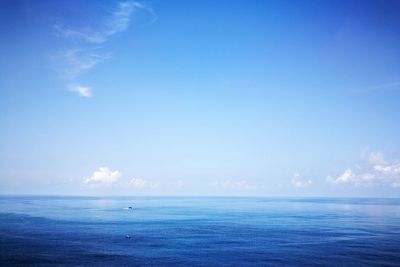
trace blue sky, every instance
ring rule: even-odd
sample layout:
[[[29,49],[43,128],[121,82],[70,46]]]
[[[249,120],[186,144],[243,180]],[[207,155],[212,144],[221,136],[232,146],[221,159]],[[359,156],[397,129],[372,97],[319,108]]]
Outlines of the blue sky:
[[[167,195],[335,196],[400,196],[400,3],[396,1],[88,1],[6,1],[0,2],[0,130],[0,194]]]

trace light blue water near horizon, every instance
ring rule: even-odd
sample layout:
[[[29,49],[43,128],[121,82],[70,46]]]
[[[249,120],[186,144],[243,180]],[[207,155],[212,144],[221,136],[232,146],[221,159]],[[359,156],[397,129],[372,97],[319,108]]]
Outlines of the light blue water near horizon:
[[[251,197],[107,197],[1,196],[0,201],[0,266],[149,266],[287,266],[400,266],[400,199],[364,198],[273,198]],[[130,206],[134,207],[132,211],[125,208]]]

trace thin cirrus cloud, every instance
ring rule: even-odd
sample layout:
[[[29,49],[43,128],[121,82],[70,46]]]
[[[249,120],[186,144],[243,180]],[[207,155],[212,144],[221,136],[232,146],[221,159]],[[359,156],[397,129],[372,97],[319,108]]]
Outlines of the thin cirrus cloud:
[[[295,173],[293,176],[291,181],[292,181],[293,186],[297,187],[298,188],[304,188],[310,186],[312,184],[312,180],[309,179],[305,180],[301,179],[300,175],[299,173]]]
[[[400,161],[396,160],[391,162],[387,162],[381,152],[372,152],[369,156],[364,167],[355,169],[353,168],[347,168],[343,173],[336,177],[328,176],[327,178],[327,182],[335,185],[340,184],[349,184],[359,186],[389,186],[395,188],[400,188]]]
[[[151,23],[158,19],[152,9],[136,1],[128,1],[126,2],[119,2],[106,21],[100,24],[104,25],[99,29],[91,29],[87,27],[83,27],[78,29],[71,29],[63,25],[54,25],[57,36],[64,39],[69,42],[69,47],[59,52],[53,57],[53,61],[56,62],[57,68],[61,73],[62,78],[75,83],[82,74],[86,73],[105,60],[111,57],[111,52],[104,51],[102,45],[108,41],[112,36],[128,29],[133,13],[141,10],[150,14],[152,18]],[[69,90],[78,93],[81,97],[80,90]]]
[[[130,22],[132,13],[137,10],[142,10],[146,11],[152,15],[154,22],[156,17],[153,10],[138,2],[132,1],[128,2],[122,2],[118,3],[117,7],[111,14],[111,15],[104,24],[103,29],[95,30],[87,28],[77,29],[70,29],[62,25],[55,25],[54,28],[57,32],[59,37],[61,37],[75,41],[80,41],[85,43],[96,44],[106,43],[111,36],[124,31],[128,28]]]
[[[121,176],[121,172],[117,170],[113,171],[111,170],[107,167],[100,167],[98,170],[94,171],[92,175],[84,180],[85,185],[86,184],[103,185],[111,185],[117,182]]]
[[[66,79],[71,81],[76,79],[83,74],[89,71],[98,64],[103,61],[111,57],[111,53],[109,51],[108,53],[104,52],[98,47],[85,48],[83,47],[75,47],[66,49],[60,52],[55,58],[59,60],[57,63],[61,71],[62,78]]]

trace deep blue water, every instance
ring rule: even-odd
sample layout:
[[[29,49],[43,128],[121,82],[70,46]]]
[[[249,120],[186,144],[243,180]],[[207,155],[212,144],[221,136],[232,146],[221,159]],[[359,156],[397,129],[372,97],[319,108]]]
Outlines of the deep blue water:
[[[267,198],[191,197],[114,197],[4,197],[0,198],[0,266],[209,266],[400,266],[400,199],[391,199]],[[123,209],[133,205],[134,211]],[[124,237],[130,235],[130,240]]]

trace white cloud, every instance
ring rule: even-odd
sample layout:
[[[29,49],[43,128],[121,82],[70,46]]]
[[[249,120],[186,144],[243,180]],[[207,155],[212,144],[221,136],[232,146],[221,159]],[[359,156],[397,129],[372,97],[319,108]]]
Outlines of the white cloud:
[[[387,185],[395,188],[400,187],[400,162],[387,163],[384,158],[383,154],[380,152],[371,152],[368,158],[367,166],[360,169],[357,173],[350,168],[346,169],[343,173],[337,177],[327,176],[327,182],[334,184],[352,184],[360,186]]]
[[[73,85],[75,86],[70,86],[70,91],[78,93],[78,95],[82,97],[86,97],[88,98],[92,97],[92,92],[90,87],[86,86],[78,85]]]
[[[153,189],[158,187],[159,186],[159,182],[151,182],[144,179],[138,178],[132,178],[128,183],[128,185],[134,188],[149,188]]]
[[[83,181],[87,184],[100,184],[109,185],[113,184],[118,181],[118,180],[121,176],[121,174],[118,170],[114,171],[112,171],[107,167],[100,167],[99,170],[93,172],[92,176],[88,178],[87,178]]]
[[[248,181],[244,180],[225,180],[223,181],[215,181],[211,183],[211,186],[218,188],[225,189],[244,190],[252,190],[256,188],[256,186],[249,183]]]
[[[75,80],[84,73],[92,69],[101,62],[110,57],[111,53],[102,51],[102,44],[106,43],[110,37],[127,29],[130,23],[133,12],[137,10],[142,10],[151,15],[154,21],[156,17],[152,9],[136,1],[128,1],[124,2],[119,2],[116,8],[111,13],[104,23],[96,23],[96,25],[102,25],[101,27],[91,28],[86,26],[75,29],[71,29],[62,25],[54,25],[57,36],[69,41],[69,47],[57,55],[52,58],[64,78],[68,80]]]
[[[348,169],[345,170],[344,173],[336,178],[334,178],[330,176],[327,177],[327,181],[328,181],[335,184],[343,183],[347,183],[354,179],[355,176],[352,170],[348,168]]]
[[[394,164],[376,165],[374,166],[374,170],[384,175],[395,176],[399,176],[400,174],[400,163],[392,163]]]
[[[292,184],[296,187],[300,188],[304,188],[307,187],[312,184],[312,181],[310,179],[306,180],[302,180],[300,177],[300,174],[296,173],[293,176],[292,180]]]

